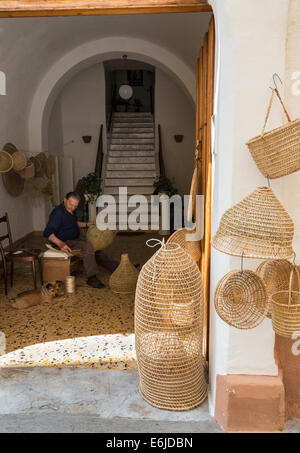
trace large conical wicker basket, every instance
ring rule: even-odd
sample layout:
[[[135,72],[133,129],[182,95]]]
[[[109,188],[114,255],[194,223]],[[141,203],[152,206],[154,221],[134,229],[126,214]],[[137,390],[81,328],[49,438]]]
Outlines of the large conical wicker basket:
[[[275,293],[282,291],[287,291],[289,287],[290,276],[292,265],[288,260],[266,260],[261,263],[258,267],[256,271],[257,275],[261,278],[266,286],[267,291],[270,303],[269,304],[269,311],[267,315],[270,319],[272,314],[271,296]],[[296,267],[295,270],[295,274],[293,282],[292,291],[300,291],[300,281],[298,272]]]
[[[220,317],[229,325],[242,330],[251,329],[259,325],[265,318],[269,309],[269,301],[266,288],[260,277],[250,270],[245,270],[241,271],[232,271],[226,274],[219,282],[216,288],[214,298],[215,309]]]
[[[168,410],[189,410],[201,404],[207,394],[207,385],[204,374],[204,364],[202,354],[203,304],[203,286],[200,271],[196,264],[189,255],[177,244],[164,244],[143,267],[139,275],[136,291],[135,302],[135,343],[140,381],[140,393],[147,402],[156,407]]]
[[[292,173],[300,169],[300,117],[292,122],[286,110],[286,109],[277,89],[275,88],[272,93],[261,135],[254,137],[246,143],[257,166],[260,171],[265,177],[271,178],[278,178]],[[275,92],[280,101],[287,118],[288,122],[282,126],[265,133],[265,128],[269,115]]]
[[[139,271],[135,267],[129,260],[128,254],[122,254],[120,263],[116,270],[111,274],[109,281],[109,285],[112,291],[116,293],[122,294],[126,294],[135,293],[136,287]]]
[[[195,233],[195,231],[189,231],[189,230],[185,228],[181,228],[173,233],[169,238],[167,241],[167,245],[169,243],[176,243],[182,247],[187,253],[189,253],[192,258],[195,262],[198,262],[201,256],[201,252],[200,241],[196,240],[188,240],[191,235]]]
[[[231,255],[265,259],[287,259],[293,256],[292,242],[294,233],[294,225],[292,220],[272,191],[269,187],[258,187],[256,190],[236,205],[224,212],[220,221],[219,227],[215,235],[212,240],[212,246],[218,250]]]
[[[290,274],[289,289],[285,291],[280,291],[273,294],[271,298],[272,306],[272,320],[273,330],[279,335],[288,338],[297,338],[300,334],[300,292],[292,290],[294,278],[298,279],[299,277],[295,267],[293,267]]]

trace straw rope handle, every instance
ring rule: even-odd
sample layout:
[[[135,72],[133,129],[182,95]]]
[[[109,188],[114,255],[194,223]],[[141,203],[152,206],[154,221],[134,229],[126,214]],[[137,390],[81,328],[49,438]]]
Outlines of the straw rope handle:
[[[191,223],[194,214],[196,214],[196,196],[198,192],[198,183],[199,185],[198,178],[198,168],[196,164],[195,166],[190,189],[190,193],[188,206],[187,215],[187,221]]]
[[[289,285],[289,291],[288,306],[292,305],[291,304],[292,294],[292,290],[293,278],[296,273],[297,275],[296,270],[296,266],[294,265],[293,264],[292,269],[290,274]]]
[[[288,120],[288,122],[291,122],[291,119],[287,111],[279,93],[276,87],[275,89],[272,89],[272,94],[269,103],[265,119],[263,129],[261,135],[262,138],[266,130],[265,129],[266,125],[270,112],[274,97],[274,92],[275,92],[280,101],[281,104],[283,108],[285,114]]]

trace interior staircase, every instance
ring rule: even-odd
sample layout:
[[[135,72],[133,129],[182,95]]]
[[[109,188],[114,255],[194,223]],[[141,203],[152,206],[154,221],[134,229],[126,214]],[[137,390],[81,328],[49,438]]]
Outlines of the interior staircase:
[[[107,194],[115,196],[117,207],[117,213],[119,212],[119,204],[122,211],[125,206],[120,205],[118,197],[119,187],[127,187],[128,197],[134,194],[143,194],[150,202],[150,197],[154,190],[153,183],[159,172],[157,161],[155,155],[155,145],[154,122],[153,115],[149,112],[114,112],[112,120],[111,134],[108,140],[108,146],[107,153],[102,174],[103,182],[103,194]],[[149,212],[149,202],[142,207],[143,212]],[[128,214],[137,207],[127,207]],[[148,224],[140,224],[145,229],[149,229]],[[118,222],[119,216],[117,215],[117,230],[119,225]]]

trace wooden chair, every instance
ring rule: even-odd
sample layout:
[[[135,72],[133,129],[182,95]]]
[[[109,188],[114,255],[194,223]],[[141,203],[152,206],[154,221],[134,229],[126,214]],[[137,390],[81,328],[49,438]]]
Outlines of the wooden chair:
[[[40,251],[39,249],[31,250],[18,249],[16,254],[13,249],[13,244],[10,227],[8,215],[6,212],[5,215],[0,218],[0,223],[6,223],[7,231],[5,235],[0,236],[0,253],[2,258],[2,262],[4,274],[5,294],[6,296],[8,291],[7,285],[8,275],[8,263],[10,263],[10,267],[11,287],[13,286],[14,263],[30,262],[31,264],[33,280],[35,289],[37,288],[36,277],[36,262],[40,258],[38,258]],[[2,242],[8,239],[8,252],[2,247]]]

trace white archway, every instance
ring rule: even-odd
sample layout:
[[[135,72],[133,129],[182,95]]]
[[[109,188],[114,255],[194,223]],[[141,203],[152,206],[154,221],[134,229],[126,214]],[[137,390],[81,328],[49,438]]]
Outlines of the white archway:
[[[46,150],[47,142],[48,124],[49,118],[53,104],[58,94],[67,81],[71,79],[74,75],[83,69],[97,63],[103,62],[108,59],[120,58],[124,52],[132,59],[140,60],[158,67],[167,73],[180,84],[190,99],[195,103],[195,94],[196,80],[194,72],[180,59],[172,52],[151,42],[129,37],[120,37],[110,37],[92,41],[77,47],[65,55],[52,66],[41,81],[34,95],[29,115],[28,133],[29,137],[29,149],[33,152],[38,152],[42,150]]]

